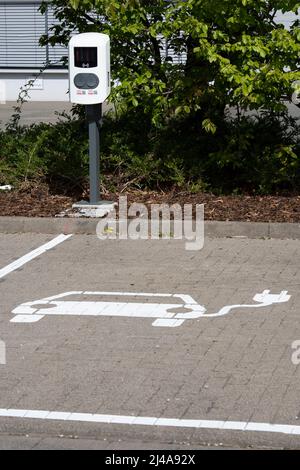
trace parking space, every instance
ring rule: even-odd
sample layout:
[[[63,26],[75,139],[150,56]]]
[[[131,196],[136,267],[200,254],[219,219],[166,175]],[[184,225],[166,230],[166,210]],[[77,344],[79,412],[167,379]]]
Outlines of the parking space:
[[[186,252],[181,241],[99,241],[95,236],[73,236],[2,279],[0,286],[0,339],[7,344],[7,365],[0,367],[0,408],[16,410],[45,410],[36,418],[8,417],[0,409],[0,431],[41,432],[47,434],[63,431],[76,435],[94,438],[103,434],[126,438],[139,436],[199,444],[203,442],[226,442],[230,445],[259,442],[276,446],[286,442],[298,445],[299,437],[291,435],[300,413],[299,392],[300,369],[292,363],[292,343],[300,338],[299,305],[299,251],[297,241],[230,239],[206,240],[204,250],[197,252]],[[0,268],[50,240],[48,235],[0,235]],[[270,432],[267,427],[249,432],[234,431],[236,424],[224,425],[231,422],[239,422],[242,430],[249,422],[285,424],[291,426],[288,434]],[[195,420],[194,426],[185,427],[182,421],[177,423],[152,421],[154,425],[145,426],[147,417],[186,420]],[[49,412],[67,412],[68,419],[50,419]],[[143,417],[142,427],[133,424],[136,417]],[[90,415],[98,414],[98,423]],[[71,413],[81,414],[70,418]]]
[[[68,102],[27,102],[22,106],[21,121],[21,125],[31,125],[35,123],[51,123],[53,124],[59,120],[59,114],[66,113],[70,112],[71,108],[71,104]],[[11,118],[11,117],[14,112],[14,108],[18,104],[15,102],[8,102],[5,104],[0,104],[0,127],[4,128]]]
[[[51,235],[39,234],[22,234],[22,237],[18,234],[6,234],[0,233],[0,269],[22,256],[31,251],[35,249],[41,245],[52,239]]]
[[[20,123],[22,125],[29,125],[41,123],[46,123],[55,124],[59,119],[63,119],[62,115],[65,113],[70,114],[72,106],[69,102],[39,102],[29,101],[23,105],[21,114]],[[17,102],[8,102],[5,104],[0,103],[0,129],[5,127],[5,125],[9,122],[14,111],[14,107],[17,106]],[[104,107],[104,112],[110,108],[105,102]]]

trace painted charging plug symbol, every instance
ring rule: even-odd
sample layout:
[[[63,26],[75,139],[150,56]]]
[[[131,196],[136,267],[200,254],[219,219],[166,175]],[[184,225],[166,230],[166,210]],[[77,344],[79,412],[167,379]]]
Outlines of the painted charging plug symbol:
[[[154,318],[152,325],[155,327],[176,327],[180,326],[187,320],[191,320],[201,318],[209,318],[225,316],[235,309],[246,308],[258,308],[265,307],[280,303],[288,302],[292,296],[288,295],[288,291],[283,291],[279,294],[270,294],[270,290],[265,290],[260,294],[256,294],[253,299],[257,304],[233,305],[225,306],[216,313],[208,314],[206,308],[195,301],[191,296],[183,294],[157,294],[106,292],[73,291],[31,302],[23,303],[12,311],[16,316],[10,321],[16,323],[31,323],[36,322],[48,315],[67,316],[109,316],[144,318]],[[92,301],[86,300],[89,296],[106,298],[104,297],[135,297],[135,302],[117,301]],[[70,301],[65,298],[72,296],[84,296],[83,300]],[[163,298],[167,301],[161,304],[157,298]],[[173,303],[179,299],[180,303]],[[148,300],[142,302],[143,298]]]

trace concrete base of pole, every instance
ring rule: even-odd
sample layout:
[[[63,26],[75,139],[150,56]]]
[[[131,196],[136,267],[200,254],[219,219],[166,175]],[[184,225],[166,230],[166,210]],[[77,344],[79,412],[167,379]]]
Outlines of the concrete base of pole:
[[[73,209],[76,209],[81,217],[94,218],[101,218],[106,216],[116,207],[117,203],[112,202],[108,201],[100,201],[97,203],[93,203],[93,204],[85,201],[81,201],[78,203],[73,204]]]

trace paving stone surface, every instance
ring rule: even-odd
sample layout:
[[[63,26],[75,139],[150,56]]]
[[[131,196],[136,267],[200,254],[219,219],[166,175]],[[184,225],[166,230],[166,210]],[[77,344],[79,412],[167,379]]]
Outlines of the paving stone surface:
[[[7,365],[0,365],[0,408],[58,411],[189,419],[246,421],[299,425],[300,411],[300,368],[292,363],[292,343],[300,338],[300,300],[299,295],[300,273],[299,241],[285,240],[207,239],[201,251],[187,252],[182,241],[100,241],[94,236],[77,235],[0,280],[0,339],[6,343]],[[292,297],[288,302],[261,308],[235,308],[227,316],[190,319],[178,327],[154,327],[152,317],[47,315],[36,323],[12,323],[12,310],[21,304],[72,291],[173,294],[187,294],[211,313],[216,313],[225,305],[254,304],[253,296],[267,289],[276,294],[287,289]],[[127,425],[108,425],[0,418],[0,433],[26,434],[43,433],[44,443],[51,446],[51,438],[64,432],[88,439],[120,438],[128,442],[160,442],[164,445],[182,441],[192,445],[224,443],[231,446],[264,445],[272,447],[300,447],[300,438],[278,434],[192,429],[177,429]],[[0,235],[0,268],[50,240],[52,236],[32,234]],[[79,295],[70,300],[85,301],[88,297]],[[139,297],[129,296],[129,302],[140,302]],[[165,297],[157,297],[157,303],[165,303]],[[31,437],[33,446],[43,444]]]

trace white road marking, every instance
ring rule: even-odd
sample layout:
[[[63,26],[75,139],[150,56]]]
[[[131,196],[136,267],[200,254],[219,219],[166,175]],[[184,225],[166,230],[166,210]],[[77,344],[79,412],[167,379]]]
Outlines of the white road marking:
[[[261,293],[256,294],[253,299],[254,301],[259,302],[256,304],[242,305],[238,304],[238,305],[225,306],[218,312],[209,316],[215,317],[227,315],[231,310],[241,308],[257,308],[269,306],[278,303],[284,303],[289,301],[292,295],[288,295],[288,291],[283,291],[279,294],[270,294],[270,290],[266,290]]]
[[[0,417],[7,418],[35,419],[53,421],[81,422],[90,423],[118,424],[166,427],[204,429],[226,430],[274,433],[278,433],[292,435],[300,435],[300,425],[288,425],[264,423],[240,421],[205,420],[147,417],[143,417],[120,415],[92,414],[93,413],[78,413],[40,410],[4,409],[0,409]]]
[[[22,304],[14,309],[13,312],[16,316],[10,321],[14,323],[22,323],[26,322],[30,323],[38,321],[47,315],[53,316],[99,316],[141,318],[158,319],[151,323],[155,326],[173,327],[180,326],[186,320],[200,317],[205,313],[206,309],[200,305],[191,297],[187,295],[172,294],[138,293],[74,291]],[[113,302],[105,299],[114,296],[125,298],[123,302],[119,301]],[[86,296],[100,297],[104,297],[105,300],[94,301],[86,300]],[[65,300],[66,297],[77,296],[81,296],[85,297],[82,301],[74,300]],[[167,299],[176,299],[181,300],[181,303],[172,303]],[[157,299],[160,297],[165,298],[168,303],[162,303]],[[129,296],[136,298],[136,302],[128,301]],[[143,296],[148,301],[141,302]],[[176,312],[171,311],[176,308]],[[180,314],[180,307],[182,311]]]
[[[266,307],[274,304],[288,302],[291,297],[287,291],[283,291],[279,294],[270,294],[270,290],[266,290],[261,293],[255,295],[253,299],[257,304],[245,304],[231,305],[221,308],[219,312],[212,314],[206,313],[206,308],[202,305],[198,304],[191,296],[184,294],[166,294],[114,292],[73,291],[45,298],[31,302],[24,303],[15,308],[12,312],[16,316],[10,321],[14,323],[32,323],[41,320],[45,315],[54,316],[106,316],[110,317],[117,316],[119,317],[156,318],[151,325],[155,327],[179,327],[187,320],[191,320],[200,318],[211,318],[224,316],[230,313],[233,309],[242,308],[257,308]],[[125,297],[134,297],[139,300],[138,302],[102,301],[92,301],[86,300],[86,296],[99,296],[106,297],[110,296]],[[163,303],[156,301],[157,297],[181,299],[181,303]],[[83,300],[65,300],[65,297],[76,296],[83,296]],[[149,298],[147,302],[141,302],[142,297]]]
[[[51,249],[70,238],[73,235],[65,235],[61,234],[49,242],[32,251],[24,256],[13,262],[4,268],[0,269],[0,279],[4,277],[10,273],[18,269],[35,258],[43,254],[47,251]]]

